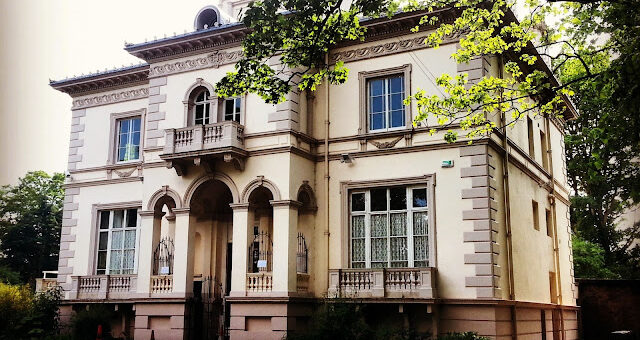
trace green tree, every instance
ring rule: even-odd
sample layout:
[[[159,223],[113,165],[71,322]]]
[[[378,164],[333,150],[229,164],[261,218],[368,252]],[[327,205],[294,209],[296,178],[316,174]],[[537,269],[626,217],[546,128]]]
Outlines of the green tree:
[[[625,109],[612,100],[619,89],[619,76],[594,77],[571,86],[575,93],[573,100],[580,113],[576,120],[568,121],[565,138],[568,179],[573,192],[571,211],[572,228],[577,237],[585,240],[574,244],[576,275],[597,275],[589,277],[612,277],[612,272],[619,277],[630,278],[640,276],[640,247],[634,242],[640,235],[640,225],[633,225],[622,229],[620,218],[625,211],[640,201],[640,167],[638,163],[640,156],[640,144],[630,140],[629,132],[639,128],[637,116],[627,114]],[[596,73],[609,68],[612,62],[607,52],[600,52],[582,60]],[[585,69],[576,65],[578,61],[574,60],[566,63],[559,68],[561,80],[584,76]],[[602,257],[602,266],[606,267],[607,271],[584,270],[595,264],[595,247],[600,250],[597,256]]]
[[[14,187],[9,185],[0,187],[0,265],[18,273],[23,282],[33,283],[35,279],[40,276],[42,270],[52,270],[57,268],[64,193],[62,186],[64,181],[64,175],[57,173],[51,176],[42,171],[28,172]]]
[[[574,263],[574,267],[575,277],[580,278],[601,278],[616,279],[621,277],[612,271],[606,266],[604,256],[604,250],[597,244],[585,241],[578,236],[574,236],[572,240]]]

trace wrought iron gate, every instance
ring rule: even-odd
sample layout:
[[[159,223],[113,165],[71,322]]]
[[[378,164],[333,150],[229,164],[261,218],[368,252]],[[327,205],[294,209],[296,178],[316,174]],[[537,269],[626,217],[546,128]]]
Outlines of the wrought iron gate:
[[[223,297],[222,284],[216,278],[206,277],[201,281],[194,281],[194,296],[187,299],[185,307],[185,327],[186,339],[192,340],[207,339],[224,339],[228,338],[224,317],[225,313],[225,306]]]

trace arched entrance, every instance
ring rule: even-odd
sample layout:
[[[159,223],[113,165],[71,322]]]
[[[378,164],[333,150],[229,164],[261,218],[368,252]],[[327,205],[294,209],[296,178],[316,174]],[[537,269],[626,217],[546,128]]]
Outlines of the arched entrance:
[[[229,295],[232,264],[231,252],[232,246],[232,228],[233,214],[230,204],[234,202],[234,196],[228,186],[220,180],[211,177],[197,186],[190,198],[189,229],[193,233],[192,244],[189,250],[193,257],[191,264],[193,296],[187,303],[188,313],[188,338],[197,339],[209,339],[224,336],[224,326],[229,318],[225,318],[224,297]]]

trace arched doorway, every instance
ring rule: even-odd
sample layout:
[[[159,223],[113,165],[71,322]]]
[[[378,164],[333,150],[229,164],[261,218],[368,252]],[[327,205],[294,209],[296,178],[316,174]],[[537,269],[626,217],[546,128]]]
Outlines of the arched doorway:
[[[189,229],[193,234],[192,245],[189,250],[194,255],[191,264],[193,296],[187,304],[189,310],[188,325],[188,338],[199,339],[215,338],[224,335],[225,316],[224,297],[229,294],[232,263],[231,253],[232,245],[232,227],[233,213],[230,205],[234,200],[232,193],[228,186],[218,179],[211,178],[198,185],[189,201],[190,212],[189,219]]]

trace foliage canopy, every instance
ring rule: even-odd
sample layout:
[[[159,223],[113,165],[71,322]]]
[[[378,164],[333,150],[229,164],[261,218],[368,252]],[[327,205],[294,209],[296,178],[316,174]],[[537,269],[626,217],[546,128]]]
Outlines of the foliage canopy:
[[[15,272],[19,273],[22,282],[33,283],[35,278],[40,276],[42,270],[57,270],[57,264],[62,216],[64,192],[62,185],[64,181],[64,175],[58,173],[51,176],[42,171],[28,172],[15,186],[6,186],[0,187],[0,251],[3,255],[0,259],[0,266]]]

